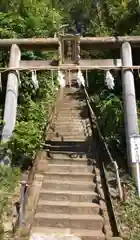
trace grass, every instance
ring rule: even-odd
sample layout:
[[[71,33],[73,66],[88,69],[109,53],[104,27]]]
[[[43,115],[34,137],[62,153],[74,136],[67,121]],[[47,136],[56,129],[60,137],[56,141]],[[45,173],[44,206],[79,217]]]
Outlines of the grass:
[[[118,204],[119,217],[122,224],[128,227],[129,230],[128,235],[128,239],[131,240],[140,240],[140,216],[139,212],[140,206],[140,200],[137,193],[136,188],[132,181],[129,181],[129,183],[127,183],[127,189],[128,187],[127,194],[127,198],[125,202],[119,203]]]
[[[19,168],[13,168],[6,166],[0,166],[0,224],[0,232],[1,234],[3,230],[3,226],[4,218],[8,216],[9,208],[11,205],[12,199],[13,194],[14,196],[15,189],[18,183],[20,176],[20,172]],[[11,211],[11,208],[10,209]]]

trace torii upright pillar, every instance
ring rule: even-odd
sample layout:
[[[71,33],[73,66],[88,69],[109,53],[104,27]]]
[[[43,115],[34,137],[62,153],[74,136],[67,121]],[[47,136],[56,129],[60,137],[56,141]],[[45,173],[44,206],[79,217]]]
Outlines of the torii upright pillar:
[[[122,83],[123,93],[124,111],[125,125],[126,139],[127,149],[128,163],[131,170],[131,173],[134,179],[136,180],[137,174],[136,164],[133,164],[132,161],[131,151],[130,138],[132,136],[138,136],[139,134],[138,122],[137,111],[136,102],[135,89],[133,71],[130,69],[125,69],[127,70],[122,70]],[[126,67],[133,66],[132,59],[132,54],[131,45],[127,42],[126,42],[122,44],[121,52],[122,62],[122,66]]]

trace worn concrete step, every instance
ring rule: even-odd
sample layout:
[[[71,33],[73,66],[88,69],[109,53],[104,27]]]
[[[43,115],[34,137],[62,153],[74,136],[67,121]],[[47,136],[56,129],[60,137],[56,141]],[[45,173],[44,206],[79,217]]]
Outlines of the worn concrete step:
[[[62,151],[54,151],[49,153],[52,155],[50,156],[54,159],[58,159],[56,160],[61,159],[65,159],[66,161],[66,159],[70,160],[68,159],[74,160],[74,159],[78,160],[78,161],[83,159],[84,160],[88,160],[89,158],[92,159],[92,154],[88,154],[83,152],[78,152],[74,151],[76,152],[72,151],[70,152]]]
[[[61,124],[64,123],[64,124],[70,122],[68,123],[72,126],[75,124],[79,124],[77,123],[82,124],[81,118],[80,120],[77,116],[77,118],[73,116],[74,117],[70,116],[72,117],[68,116],[58,116],[56,120],[58,121],[56,122],[61,122]]]
[[[83,105],[84,107],[84,104],[78,104],[81,102],[75,101],[70,101],[69,99],[65,101],[65,98],[63,104],[62,102],[59,104],[58,105],[60,110],[65,110],[69,111],[76,110],[74,111],[79,110],[80,110]]]
[[[76,106],[77,107],[80,106],[80,103],[79,100],[76,100],[76,99],[70,99],[70,98],[67,98],[67,96],[66,95],[63,102],[63,104],[61,102],[60,107],[65,107],[68,106],[69,109],[71,109],[71,106]],[[67,99],[66,98],[67,98]]]
[[[48,132],[48,134],[52,134],[50,135],[54,134],[54,136],[56,135],[60,136],[58,135],[73,136],[79,135],[77,136],[82,136],[88,133],[90,129],[86,129],[86,127],[84,128],[85,127],[78,128],[80,127],[73,127],[69,125],[70,126],[66,126],[66,124],[64,128],[64,126],[60,126],[52,130],[51,128]]]
[[[73,111],[77,112],[77,109],[78,111],[80,107],[81,109],[81,105],[78,104],[78,100],[77,102],[73,102],[69,101],[71,102],[63,102],[63,106],[62,104],[58,105],[60,108],[60,113],[62,111],[66,112],[65,111],[69,112]]]
[[[78,109],[80,108],[75,107],[70,109],[66,108],[60,108],[59,113],[58,113],[54,116],[58,117],[65,116],[63,117],[71,116],[69,117],[74,117],[80,120],[81,120],[80,117],[82,110],[82,108]]]
[[[103,226],[103,219],[100,215],[96,214],[97,215],[85,214],[80,215],[78,214],[56,214],[36,213],[34,217],[34,226],[39,226],[39,225],[48,227],[52,227],[69,228],[85,228],[91,230],[102,230]]]
[[[53,142],[60,143],[60,142],[65,145],[67,144],[67,146],[71,146],[71,143],[76,144],[76,142],[78,146],[80,147],[82,145],[83,147],[87,147],[86,142],[86,141],[88,137],[88,132],[83,132],[82,134],[74,133],[73,135],[66,132],[61,132],[63,133],[59,132],[60,133],[56,132],[58,133],[52,133],[48,134],[47,138],[48,142],[49,140]],[[81,144],[79,143],[79,146],[78,143],[78,142],[82,142],[81,143]]]
[[[65,181],[63,180],[70,181],[80,181],[81,183],[86,181],[87,182],[93,182],[93,181],[95,177],[96,176],[91,173],[83,173],[85,172],[77,173],[61,172],[57,173],[59,172],[44,172],[45,178],[47,180],[61,180]]]
[[[77,165],[73,165],[75,166],[66,164],[65,165],[61,164],[48,164],[48,171],[51,172],[63,172],[76,173],[78,172],[89,173],[87,172],[92,173],[93,171],[93,170],[92,166],[88,166],[82,165],[84,166],[80,165],[81,166]]]
[[[75,107],[76,108],[67,109],[69,108],[61,108],[59,112],[56,116],[60,117],[58,116],[65,116],[63,117],[67,116],[66,117],[68,116],[73,117],[74,116],[80,119],[80,115],[82,110],[82,107],[79,111],[79,108]]]
[[[60,151],[58,150],[64,151],[71,152],[75,150],[75,152],[79,152],[81,155],[81,151],[85,153],[93,152],[92,151],[92,149],[90,145],[87,144],[89,143],[82,144],[82,142],[79,146],[77,143],[77,142],[71,142],[73,143],[68,143],[62,140],[60,141],[56,141],[54,142],[56,143],[52,142],[52,145],[50,141],[46,142],[49,144],[46,144],[46,148],[50,150],[48,151]],[[75,147],[74,144],[74,143],[75,143]]]
[[[46,146],[49,147],[57,147],[59,146],[72,148],[71,151],[80,153],[84,152],[86,148],[92,149],[92,147],[93,146],[89,145],[89,141],[83,141],[83,139],[79,141],[74,141],[76,140],[72,141],[74,140],[64,141],[65,137],[66,139],[65,135],[59,135],[59,138],[57,135],[57,137],[55,136],[56,137],[56,141],[53,141],[54,135],[52,133],[52,136],[48,136],[48,138],[45,143]],[[67,150],[63,150],[63,151],[68,152]],[[84,134],[83,137],[85,137]],[[79,148],[82,147],[82,149]],[[75,149],[78,148],[77,150]]]
[[[72,131],[72,129],[75,130],[79,129],[83,130],[85,126],[85,125],[80,122],[76,121],[74,125],[73,120],[72,118],[69,122],[65,121],[64,120],[63,118],[61,122],[60,120],[59,123],[57,119],[57,122],[54,127],[55,128],[71,129]]]
[[[59,117],[63,117],[64,116],[65,117],[76,118],[80,120],[81,120],[80,117],[80,116],[82,109],[79,110],[75,108],[76,109],[72,109],[70,110],[66,109],[62,108],[64,109],[60,109],[59,113],[55,116]]]
[[[43,212],[49,214],[47,213],[71,214],[100,214],[100,209],[99,205],[95,203],[75,202],[68,202],[50,201],[40,200],[38,203],[37,210],[36,208],[36,213]]]
[[[60,123],[60,126],[64,125],[63,126],[65,125],[63,124],[68,125],[72,127],[75,126],[79,127],[85,123],[86,122],[84,122],[81,120],[72,118],[71,122],[69,118],[65,119],[62,117],[60,118],[62,119],[58,118],[60,119],[56,118],[53,124],[57,126],[59,126]],[[59,119],[59,122],[58,121]]]
[[[87,137],[83,134],[84,135],[79,135],[80,138],[78,140],[77,136],[78,135],[74,136],[69,135],[71,136],[62,135],[58,134],[60,135],[51,134],[46,140],[45,144],[47,145],[56,146],[61,143],[62,146],[69,146],[75,148],[73,147],[78,147],[82,146],[83,147],[87,147],[87,146],[91,148],[91,146],[89,146],[89,141],[91,144],[91,140],[89,139],[85,140]],[[75,150],[71,150],[71,151],[76,152]],[[82,151],[81,149],[81,153],[85,151],[84,150]],[[64,141],[64,139],[68,138],[66,139],[69,139]],[[67,152],[66,150],[65,152]],[[79,152],[78,150],[77,152]]]
[[[85,102],[83,97],[80,102],[79,99],[70,98],[66,95],[63,95],[66,97],[62,99],[64,100],[63,104],[64,103],[62,106],[66,104],[70,104],[73,103],[75,104],[76,102],[77,106],[81,106],[82,102],[84,105]]]
[[[59,127],[60,126],[64,126],[65,123],[66,126],[70,126],[81,127],[81,124],[83,126],[85,122],[84,122],[81,120],[76,121],[72,122],[68,121],[70,120],[64,122],[62,121],[63,122],[58,122],[58,119],[55,119],[55,120],[51,126],[53,127],[54,126]]]
[[[54,131],[52,132],[56,131],[54,132],[58,131],[57,132],[61,131],[65,131],[64,130],[69,132],[73,132],[72,133],[76,131],[79,132],[80,131],[81,133],[84,129],[84,126],[81,124],[77,126],[70,124],[72,125],[68,124],[70,125],[65,125],[65,126],[61,124],[61,126],[59,125],[55,126],[51,128],[50,127],[50,131]]]
[[[64,130],[57,131],[57,130],[53,132],[49,131],[47,137],[48,135],[49,140],[51,137],[51,139],[55,137],[56,138],[60,141],[62,137],[71,139],[73,142],[73,139],[77,138],[80,139],[78,138],[82,139],[81,138],[83,139],[81,140],[86,139],[84,138],[88,136],[88,131],[84,130],[86,131],[81,130],[83,131],[71,130],[73,131],[69,130],[71,131],[68,130],[68,131],[64,129]]]
[[[65,112],[69,112],[74,111],[72,112],[76,111],[75,112],[79,111],[77,112],[83,111],[83,109],[85,105],[85,103],[78,104],[81,102],[76,101],[75,102],[68,100],[67,101],[62,103],[62,101],[59,105],[58,103],[58,106],[60,110],[61,113],[61,111]]]
[[[40,200],[55,201],[66,201],[83,202],[93,202],[98,203],[99,197],[97,193],[96,192],[88,191],[77,191],[55,190],[54,192],[54,189],[52,190],[41,189],[39,198]]]
[[[53,235],[51,234],[58,236],[62,236],[73,235],[81,238],[81,240],[105,240],[105,236],[102,231],[98,230],[94,230],[80,229],[61,228],[57,228],[41,227],[33,227],[32,229],[32,233],[41,233],[47,235]]]
[[[65,137],[70,136],[77,136],[77,134],[81,136],[85,136],[85,135],[87,132],[87,130],[84,131],[83,129],[78,130],[80,129],[70,129],[64,128],[66,129],[62,128],[58,130],[56,128],[55,131],[50,131],[52,130],[48,131],[48,136],[51,136],[49,135],[53,136],[53,135],[57,137],[59,136],[63,136],[64,134]]]
[[[86,166],[92,164],[93,160],[91,159],[87,160],[82,158],[83,159],[79,158],[75,158],[77,159],[74,158],[70,159],[72,158],[68,159],[61,158],[63,159],[59,159],[55,158],[57,159],[49,159],[48,162],[50,164],[61,164],[76,165],[80,165],[78,166],[83,165],[81,166],[85,165]]]
[[[80,123],[81,124],[76,123],[78,124],[72,124],[72,122],[67,122],[69,123],[64,122],[60,122],[60,123],[57,122],[54,126],[53,125],[51,129],[56,130],[54,129],[59,129],[57,130],[62,129],[60,130],[64,129],[63,130],[65,129],[71,131],[69,130],[73,131],[71,130],[76,131],[78,129],[82,130],[80,131],[84,130],[85,127],[83,127],[85,126]]]
[[[65,159],[66,160],[72,160],[77,159],[79,161],[83,159],[83,160],[87,160],[88,162],[88,158],[90,161],[93,157],[93,154],[92,153],[78,152],[74,151],[76,152],[71,151],[67,152],[69,151],[65,152],[67,151],[52,150],[54,151],[50,151],[47,153],[48,159],[59,160]]]
[[[72,130],[72,129],[76,129],[74,130],[79,129],[84,129],[84,126],[86,126],[77,120],[71,119],[69,117],[69,120],[67,122],[63,117],[61,121],[60,118],[58,121],[57,119],[56,127],[63,127],[64,129],[68,128]],[[60,123],[59,125],[57,124]]]
[[[81,107],[83,105],[84,107],[85,103],[86,102],[80,101],[78,100],[80,99],[71,99],[66,97],[68,96],[65,96],[64,100],[63,98],[64,102],[60,104],[60,107],[67,108],[71,109],[71,106]]]
[[[107,240],[124,240],[120,237],[108,237]]]
[[[47,139],[52,141],[59,142],[66,142],[70,141],[75,142],[86,141],[87,140],[87,136],[81,135],[74,136],[70,135],[72,136],[66,136],[64,135],[59,137],[53,136],[49,139],[47,136]],[[62,138],[63,136],[63,140]]]
[[[56,132],[65,131],[72,133],[75,133],[75,131],[80,132],[84,131],[84,126],[82,124],[77,127],[77,126],[71,124],[70,126],[70,124],[65,126],[61,125],[62,126],[58,125],[51,128],[50,129],[49,131],[53,132],[56,131],[54,132],[58,131]]]
[[[59,118],[61,119],[64,118],[65,120],[70,118],[76,120],[77,120],[77,121],[82,123],[82,120],[84,123],[85,120],[81,118],[82,109],[79,111],[72,112],[74,111],[69,112],[65,110],[66,111],[61,111],[60,109],[59,114],[56,115],[56,119],[60,119]]]
[[[82,184],[79,182],[69,181],[65,181],[63,180],[58,182],[58,180],[54,181],[55,180],[46,180],[44,177],[44,180],[42,184],[42,188],[45,189],[50,190],[54,189],[55,190],[61,190],[65,191],[63,190],[71,191],[69,190],[76,191],[96,191],[96,184],[94,183],[86,182],[82,182]]]
[[[59,114],[61,111],[65,112],[69,112],[67,113],[73,112],[78,113],[76,112],[81,112],[81,109],[83,111],[84,104],[80,104],[82,105],[75,103],[77,102],[73,103],[75,102],[71,103],[73,102],[65,103],[67,102],[64,103],[58,106],[60,106],[59,110],[60,108]]]
[[[82,120],[80,116],[81,114],[82,109],[78,110],[79,109],[75,109],[75,111],[73,111],[74,109],[69,110],[65,109],[60,109],[58,114],[57,112],[55,116],[58,118],[61,117],[59,118],[63,117],[66,118],[71,117],[69,118],[74,118],[80,121]]]

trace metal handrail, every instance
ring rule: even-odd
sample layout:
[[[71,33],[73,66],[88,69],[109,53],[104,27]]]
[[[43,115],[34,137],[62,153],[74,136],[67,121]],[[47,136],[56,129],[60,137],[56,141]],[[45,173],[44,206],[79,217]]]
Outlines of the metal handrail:
[[[84,94],[85,92],[87,102],[91,115],[93,116],[94,122],[96,126],[99,136],[99,137],[105,148],[111,162],[112,163],[114,164],[116,176],[117,185],[118,187],[119,197],[122,202],[123,199],[123,192],[121,184],[121,182],[119,174],[119,170],[117,162],[113,160],[112,156],[108,147],[103,136],[102,136],[99,126],[97,122],[97,119],[92,108],[90,104],[90,100],[89,96],[85,87],[83,88],[84,90]]]

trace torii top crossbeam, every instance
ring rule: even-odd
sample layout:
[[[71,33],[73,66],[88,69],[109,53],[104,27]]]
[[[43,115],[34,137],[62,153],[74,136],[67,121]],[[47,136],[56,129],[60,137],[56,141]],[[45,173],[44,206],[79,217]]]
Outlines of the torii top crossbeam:
[[[140,47],[140,36],[120,36],[116,37],[80,37],[80,44],[81,48],[89,48],[94,46],[97,47],[103,47],[116,48],[120,47],[123,42],[128,42],[130,43],[132,47]],[[32,38],[16,39],[12,38],[14,39],[0,39],[0,48],[8,48],[13,44],[17,44],[19,47],[27,49],[32,49],[32,50],[36,48],[43,49],[57,49],[59,44],[59,39],[57,38]]]

